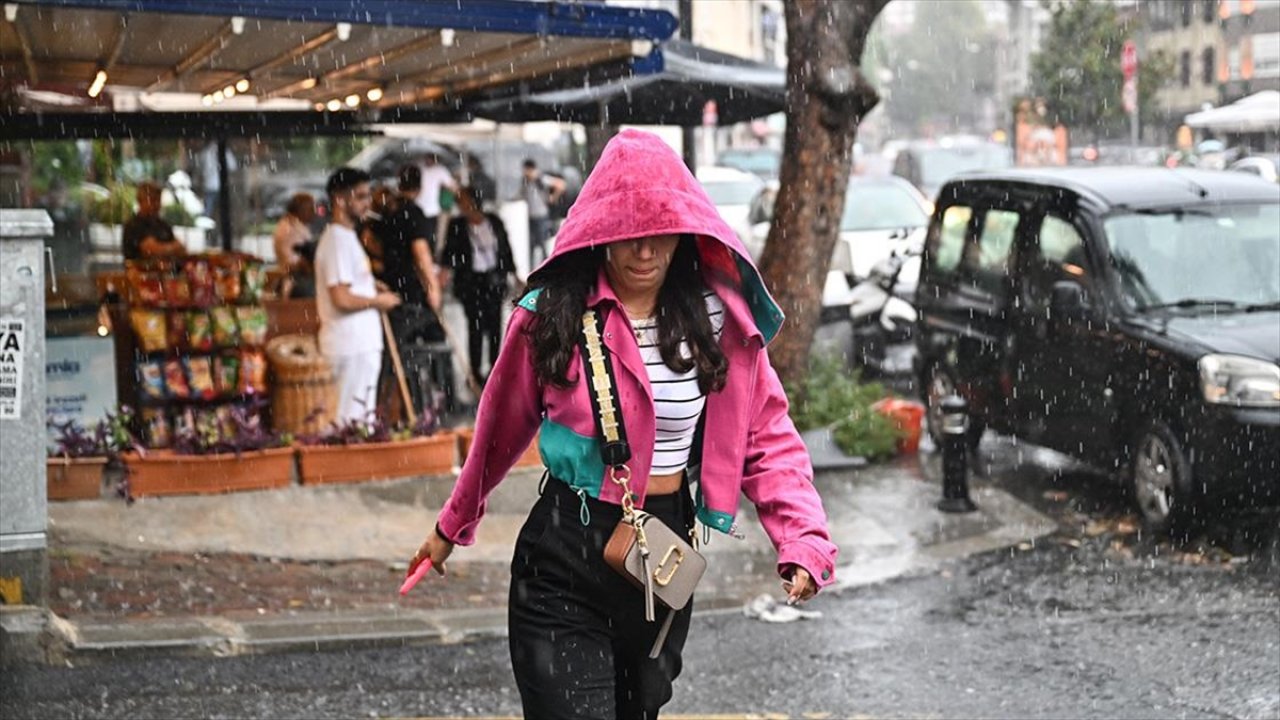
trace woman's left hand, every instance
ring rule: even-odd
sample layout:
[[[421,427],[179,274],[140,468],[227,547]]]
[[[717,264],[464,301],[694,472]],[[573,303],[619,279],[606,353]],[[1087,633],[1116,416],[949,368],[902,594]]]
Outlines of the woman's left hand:
[[[781,584],[788,597],[787,604],[792,605],[807,601],[812,598],[817,591],[817,586],[807,571],[797,566],[793,572],[790,580],[784,579]]]

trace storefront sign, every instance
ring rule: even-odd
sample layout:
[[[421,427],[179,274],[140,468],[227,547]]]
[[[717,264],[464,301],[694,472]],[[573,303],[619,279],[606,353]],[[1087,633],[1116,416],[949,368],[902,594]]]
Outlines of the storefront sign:
[[[20,416],[22,400],[23,374],[24,357],[27,350],[23,318],[0,317],[0,420],[16,419]]]
[[[51,436],[55,433],[55,426],[72,420],[87,428],[105,417],[106,413],[116,405],[114,350],[112,339],[87,336],[47,338],[46,347],[46,414]]]

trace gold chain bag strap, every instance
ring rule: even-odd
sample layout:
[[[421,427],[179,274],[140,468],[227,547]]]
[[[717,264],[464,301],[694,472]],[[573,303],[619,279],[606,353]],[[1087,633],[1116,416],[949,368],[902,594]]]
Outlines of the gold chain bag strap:
[[[601,319],[597,310],[591,309],[583,314],[582,354],[598,431],[602,437],[601,452],[611,480],[621,488],[623,516],[605,546],[604,558],[609,565],[645,593],[645,621],[655,622],[655,603],[660,602],[669,609],[650,653],[651,659],[658,656],[676,613],[687,605],[706,568],[706,560],[691,544],[656,517],[636,508],[629,484],[631,474],[627,463],[631,457],[616,391],[609,352],[601,341]]]

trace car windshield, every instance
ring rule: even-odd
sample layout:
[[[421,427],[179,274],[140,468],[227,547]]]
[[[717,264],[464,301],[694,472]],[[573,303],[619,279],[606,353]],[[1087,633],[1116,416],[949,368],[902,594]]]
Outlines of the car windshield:
[[[705,182],[704,187],[713,204],[717,206],[738,205],[746,205],[750,204],[762,186],[761,181],[732,181],[728,182]]]
[[[1010,151],[1005,147],[993,145],[946,147],[933,148],[922,151],[920,160],[922,181],[927,186],[940,186],[948,180],[960,173],[977,170],[1005,168],[1011,165]]]
[[[922,227],[928,224],[928,217],[918,201],[906,189],[890,184],[873,184],[855,183],[850,185],[846,196],[845,207],[840,226],[840,231],[853,231]]]
[[[1228,205],[1202,209],[1118,214],[1107,218],[1104,225],[1113,265],[1119,277],[1122,292],[1129,305],[1137,309],[1175,305],[1212,307],[1216,308],[1270,304],[1280,300],[1280,203]]]
[[[773,177],[777,175],[780,158],[776,153],[764,152],[730,152],[721,153],[717,160],[718,164],[765,176]]]

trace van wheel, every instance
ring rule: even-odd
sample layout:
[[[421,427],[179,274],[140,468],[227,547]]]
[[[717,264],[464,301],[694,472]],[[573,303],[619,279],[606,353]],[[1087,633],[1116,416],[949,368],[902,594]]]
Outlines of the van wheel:
[[[1190,465],[1179,441],[1165,424],[1157,420],[1151,422],[1139,436],[1135,444],[1129,472],[1130,486],[1135,501],[1147,527],[1152,534],[1165,535],[1187,530],[1194,512]]]
[[[927,410],[926,415],[926,426],[930,437],[936,447],[942,448],[942,414],[941,403],[943,399],[953,394],[958,394],[957,385],[949,370],[934,364],[927,372],[925,390]],[[985,430],[985,422],[970,412],[967,442],[971,451],[977,448]]]

